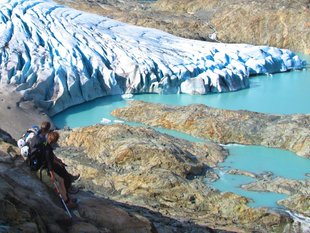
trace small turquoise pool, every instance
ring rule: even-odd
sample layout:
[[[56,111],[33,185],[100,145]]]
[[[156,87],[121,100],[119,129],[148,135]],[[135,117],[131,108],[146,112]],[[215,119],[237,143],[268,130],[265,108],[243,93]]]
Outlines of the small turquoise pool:
[[[233,175],[221,172],[219,175],[220,175],[220,179],[217,181],[211,184],[213,187],[221,191],[227,191],[232,192],[239,195],[244,196],[251,199],[250,203],[248,205],[252,207],[265,207],[274,208],[278,207],[277,203],[276,202],[280,200],[284,199],[288,196],[284,194],[273,193],[269,192],[257,192],[244,190],[240,188],[239,187],[243,184],[250,183],[255,181],[255,179],[241,175]]]
[[[268,172],[272,172],[274,176],[284,177],[289,179],[302,180],[307,178],[306,174],[310,172],[310,160],[305,158],[299,157],[291,152],[283,150],[258,146],[229,145],[225,147],[229,150],[230,155],[224,162],[219,164],[220,169],[216,171],[220,178],[216,181],[212,183],[212,186],[222,191],[229,191],[249,198],[253,200],[249,205],[253,207],[277,207],[276,202],[287,197],[287,195],[277,193],[259,192],[249,191],[239,188],[243,184],[250,183],[256,180],[253,178],[241,175],[236,175],[228,174],[227,171],[233,169],[237,169],[245,171],[249,171],[256,174],[260,174]]]

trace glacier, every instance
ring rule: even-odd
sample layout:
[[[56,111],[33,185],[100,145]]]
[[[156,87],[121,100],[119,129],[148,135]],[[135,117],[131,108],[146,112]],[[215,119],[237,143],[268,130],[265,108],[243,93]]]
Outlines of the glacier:
[[[51,116],[67,108],[102,96],[122,94],[149,93],[174,93],[203,94],[234,91],[249,87],[249,75],[268,74],[303,68],[305,64],[299,57],[290,50],[264,46],[256,46],[245,44],[234,44],[214,43],[180,38],[158,30],[129,25],[104,17],[75,10],[55,3],[49,0],[2,0],[0,4],[0,85],[11,85],[22,95],[24,100],[32,100],[35,104],[44,109]]]

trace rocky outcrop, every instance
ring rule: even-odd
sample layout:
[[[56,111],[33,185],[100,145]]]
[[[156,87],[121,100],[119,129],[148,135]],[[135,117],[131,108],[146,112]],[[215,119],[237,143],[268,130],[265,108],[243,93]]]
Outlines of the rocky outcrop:
[[[252,209],[247,206],[248,199],[229,193],[221,193],[208,187],[204,181],[204,171],[215,164],[226,156],[226,152],[220,147],[212,143],[193,143],[156,132],[152,129],[122,125],[99,125],[61,132],[60,148],[56,152],[74,171],[83,174],[79,185],[84,185],[87,189],[94,190],[104,196],[116,201],[143,207],[159,213],[163,216],[175,219],[183,223],[178,225],[170,224],[178,232],[188,232],[189,228],[182,228],[190,222],[196,225],[201,232],[206,232],[205,226],[213,228],[231,231],[247,231],[270,232],[277,231],[282,232],[290,228],[290,221],[281,214],[270,212],[266,209]],[[157,227],[163,227],[164,221],[153,215],[151,222]],[[149,216],[149,212],[144,212],[144,217]]]
[[[310,197],[309,193],[307,194],[297,194],[290,197],[286,199],[279,201],[279,204],[286,207],[287,208],[293,210],[294,212],[303,214],[303,216],[308,216],[306,217],[310,218]]]
[[[261,113],[246,111],[241,111],[223,110],[209,107],[205,105],[194,105],[178,107],[149,103],[138,101],[132,101],[129,106],[121,109],[117,109],[112,112],[113,115],[129,121],[141,122],[147,125],[172,129],[190,134],[199,137],[209,139],[222,143],[229,143],[252,144],[261,145],[286,149],[295,152],[301,156],[310,157],[310,140],[309,136],[310,130],[310,115],[270,115]]]
[[[79,207],[74,213],[74,218],[70,219],[63,208],[60,201],[55,193],[42,183],[35,175],[31,173],[28,167],[18,154],[18,149],[10,143],[7,143],[7,133],[3,139],[1,132],[0,139],[0,232],[46,232],[57,233],[68,232],[72,233],[83,232],[100,232],[104,233],[123,232],[133,232],[153,233],[157,232],[153,225],[150,221],[139,214],[138,208],[127,206],[128,211],[121,207],[122,204],[98,197],[88,192],[80,191],[77,197],[79,200]]]
[[[227,156],[227,152],[221,147],[212,143],[193,143],[156,132],[151,129],[121,125],[104,126],[100,125],[69,131],[61,131],[60,147],[54,152],[68,164],[68,169],[75,173],[81,173],[82,177],[77,185],[83,185],[86,189],[96,193],[80,191],[76,196],[79,200],[78,208],[74,213],[73,221],[69,219],[53,191],[43,184],[39,180],[19,158],[17,147],[7,142],[10,136],[2,131],[0,138],[0,204],[1,208],[0,219],[1,229],[10,232],[26,231],[31,232],[102,232],[106,233],[115,232],[247,232],[255,231],[262,232],[302,232],[288,215],[272,212],[267,209],[253,209],[247,206],[248,199],[229,193],[221,193],[208,187],[204,181],[204,173],[208,171],[209,166],[213,166]]]
[[[248,184],[242,185],[242,188],[249,190],[256,191],[267,191],[272,192],[281,193],[289,195],[301,194],[304,195],[309,195],[310,179],[304,180],[294,180],[286,179],[282,177],[276,177],[278,178],[270,179],[264,179]]]
[[[278,202],[280,205],[284,206],[289,209],[304,216],[310,217],[310,197],[309,195],[310,179],[302,180],[293,180],[287,179],[280,177],[264,179],[259,179],[258,181],[240,186],[244,189],[253,191],[268,192],[272,192],[285,194],[289,195],[289,198],[282,200]]]
[[[67,108],[99,97],[127,93],[177,93],[200,94],[234,91],[249,87],[249,75],[282,72],[294,69],[302,69],[305,65],[300,58],[290,51],[266,46],[254,46],[243,44],[233,44],[213,43],[179,38],[158,30],[133,26],[104,17],[90,14],[68,8],[50,1],[37,0],[33,1],[13,0],[1,2],[0,19],[1,24],[0,29],[0,76],[1,84],[11,84],[22,96],[23,101],[32,100],[36,105],[42,108],[51,116]]]

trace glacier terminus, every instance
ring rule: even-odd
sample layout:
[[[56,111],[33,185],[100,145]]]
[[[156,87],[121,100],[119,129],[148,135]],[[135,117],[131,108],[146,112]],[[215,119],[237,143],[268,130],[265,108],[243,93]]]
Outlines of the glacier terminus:
[[[302,60],[290,50],[266,46],[254,46],[246,44],[234,44],[214,43],[180,38],[158,30],[129,25],[104,17],[71,9],[48,0],[3,0],[0,4],[0,79],[1,85],[11,85],[22,94],[25,100],[31,100],[44,109],[51,115],[55,114],[69,107],[103,96],[131,93],[175,93],[202,94],[234,91],[249,87],[249,76],[257,74],[268,74],[303,68],[304,64]]]

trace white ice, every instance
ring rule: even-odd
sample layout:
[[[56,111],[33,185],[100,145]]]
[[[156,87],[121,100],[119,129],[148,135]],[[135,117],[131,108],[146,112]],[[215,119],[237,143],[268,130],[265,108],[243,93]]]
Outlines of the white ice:
[[[180,38],[158,30],[134,26],[119,22],[103,17],[74,10],[54,3],[48,0],[1,0],[0,8],[0,82],[15,85],[17,90],[23,94],[25,99],[32,99],[40,106],[44,108],[52,115],[68,107],[106,95],[144,93],[173,93],[206,94],[212,92],[221,92],[234,91],[249,87],[249,75],[256,74],[281,72],[293,69],[299,69],[303,67],[303,63],[295,54],[288,50],[264,46],[253,46],[245,44],[229,44],[205,42]]]

